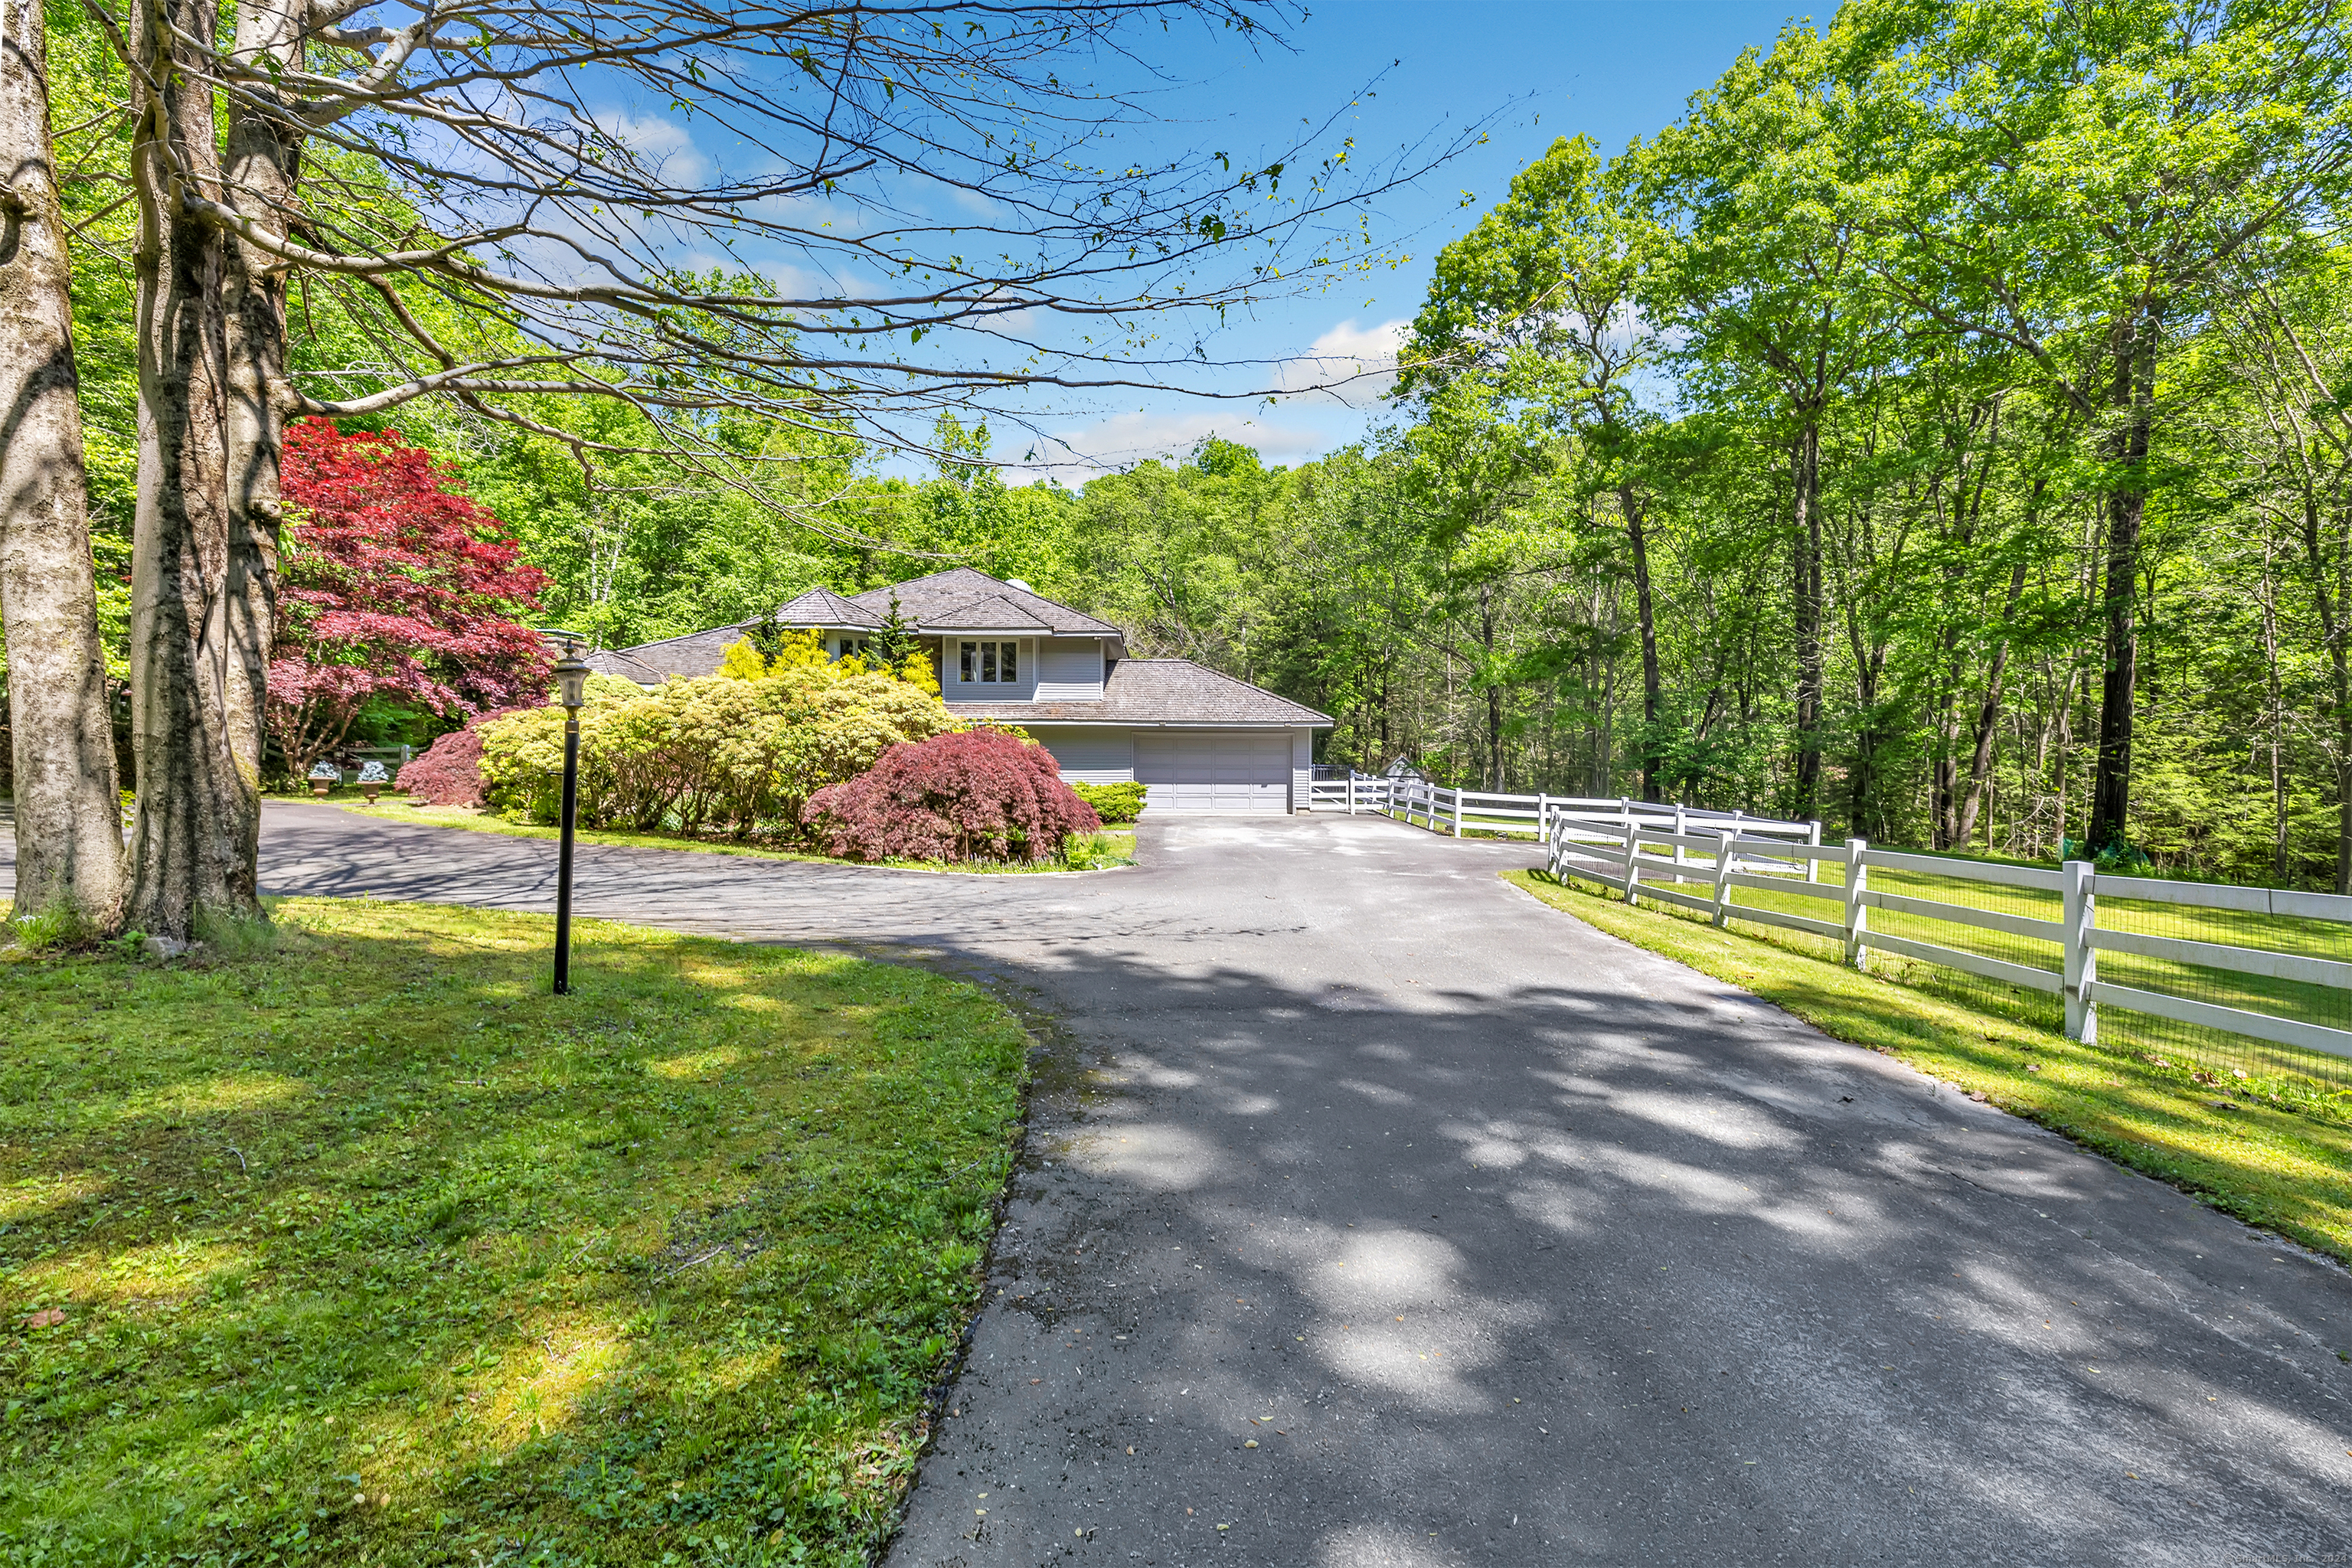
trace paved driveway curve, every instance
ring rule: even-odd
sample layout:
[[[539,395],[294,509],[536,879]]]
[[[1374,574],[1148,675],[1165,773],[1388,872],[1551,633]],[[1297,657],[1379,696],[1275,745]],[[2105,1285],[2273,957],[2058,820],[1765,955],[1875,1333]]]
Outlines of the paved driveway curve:
[[[1376,819],[1315,817],[1148,824],[1140,868],[1081,878],[949,877],[593,847],[582,855],[583,911],[707,932],[898,951],[987,975],[1053,1016],[1034,1121],[973,1349],[890,1562],[895,1568],[1219,1563],[1328,1568],[1465,1563],[2352,1563],[2352,1284],[2344,1273],[1717,983],[1605,937],[1497,881],[1526,849],[1447,841]],[[554,863],[549,844],[379,824],[324,807],[268,812],[263,861],[268,888],[547,908]]]

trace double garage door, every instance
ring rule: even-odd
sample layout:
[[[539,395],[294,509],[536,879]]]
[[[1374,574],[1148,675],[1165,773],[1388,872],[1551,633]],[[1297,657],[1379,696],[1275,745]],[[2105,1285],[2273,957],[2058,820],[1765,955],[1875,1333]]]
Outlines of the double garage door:
[[[1139,731],[1134,735],[1135,778],[1147,785],[1147,805],[1158,810],[1239,811],[1287,811],[1290,804],[1292,741],[1287,731]]]

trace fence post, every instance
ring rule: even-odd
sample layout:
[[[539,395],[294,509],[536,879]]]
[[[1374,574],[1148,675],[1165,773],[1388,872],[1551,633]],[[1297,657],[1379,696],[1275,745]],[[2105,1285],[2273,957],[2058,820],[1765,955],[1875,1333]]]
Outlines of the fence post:
[[[1638,868],[1636,859],[1639,839],[1639,827],[1630,818],[1630,815],[1623,826],[1625,885],[1624,899],[1629,908],[1637,904]]]
[[[2096,950],[2089,940],[2095,928],[2096,898],[2095,863],[2077,860],[2065,862],[2062,869],[2063,967],[2064,1036],[2085,1044],[2096,1044],[2097,1016],[2092,988],[2096,981]]]
[[[1538,796],[1538,836],[1540,842],[1548,840],[1549,797],[1547,793],[1539,792]]]
[[[1687,812],[1685,804],[1677,803],[1675,807],[1674,832],[1678,840],[1687,833]],[[1688,863],[1686,847],[1678,841],[1675,847],[1674,859],[1678,866]]]
[[[1356,773],[1351,764],[1347,782],[1347,812],[1351,817],[1357,814],[1357,803]]]
[[[1808,823],[1809,829],[1808,845],[1818,848],[1822,837],[1822,825],[1817,819]],[[1810,884],[1820,881],[1820,860],[1816,858],[1808,858],[1806,879]]]
[[[1714,879],[1713,896],[1716,906],[1712,923],[1718,928],[1727,928],[1727,913],[1732,902],[1733,888],[1728,879],[1735,868],[1738,830],[1736,826],[1720,830]]]
[[[1457,839],[1461,838],[1464,804],[1464,792],[1461,786],[1456,786],[1453,792],[1453,831],[1452,836]]]
[[[1859,971],[1867,971],[1867,908],[1862,899],[1867,889],[1867,868],[1863,858],[1868,847],[1865,839],[1851,838],[1845,842],[1849,856],[1846,874],[1844,909],[1847,963]],[[1819,824],[1814,824],[1816,836]]]

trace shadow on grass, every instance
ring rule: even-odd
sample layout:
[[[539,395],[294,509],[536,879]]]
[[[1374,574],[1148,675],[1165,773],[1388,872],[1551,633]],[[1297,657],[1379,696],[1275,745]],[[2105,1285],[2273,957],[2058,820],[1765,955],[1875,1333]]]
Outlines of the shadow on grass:
[[[289,1555],[331,1562],[660,1561],[669,1550],[729,1561],[863,1562],[887,1529],[924,1433],[924,1396],[978,1299],[977,1269],[1016,1123],[1024,1037],[1008,1013],[974,989],[904,968],[583,922],[579,993],[547,996],[546,920],[428,906],[287,901],[276,952],[209,967],[75,957],[9,964],[9,1048],[0,1066],[0,1340],[9,1459],[0,1469],[0,1563]]]

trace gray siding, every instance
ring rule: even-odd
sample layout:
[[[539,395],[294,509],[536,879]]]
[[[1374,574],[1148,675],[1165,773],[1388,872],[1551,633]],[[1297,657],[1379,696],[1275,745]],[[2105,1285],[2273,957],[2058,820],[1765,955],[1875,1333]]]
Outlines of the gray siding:
[[[1065,781],[1095,784],[1130,783],[1134,776],[1133,748],[1129,731],[1117,728],[1069,728],[1024,725],[1023,729],[1054,755]]]
[[[1100,638],[1045,638],[1037,644],[1038,671],[1034,698],[1041,701],[1073,700],[1099,701],[1104,697],[1105,664]]]

